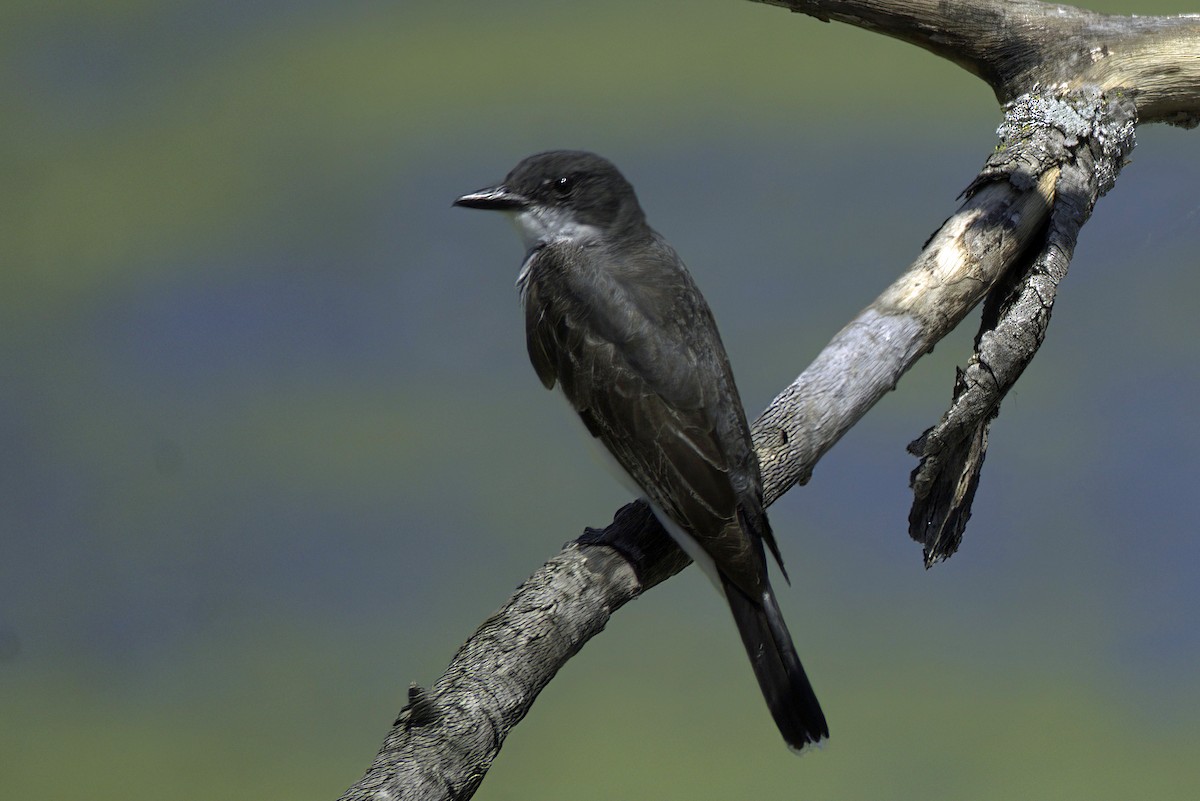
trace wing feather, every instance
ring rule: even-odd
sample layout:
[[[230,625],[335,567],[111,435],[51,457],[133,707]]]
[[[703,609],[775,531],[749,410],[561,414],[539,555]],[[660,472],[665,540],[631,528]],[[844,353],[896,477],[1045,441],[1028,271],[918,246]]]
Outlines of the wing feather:
[[[532,255],[521,284],[529,356],[545,387],[559,385],[593,436],[598,437],[649,498],[699,542],[725,575],[754,598],[763,590],[763,542],[778,554],[762,505],[760,476],[744,413],[711,315],[687,273],[677,270],[638,278],[652,283],[629,287],[630,278],[610,268],[579,276],[576,264],[595,264],[594,260],[566,258],[565,247],[546,247]]]

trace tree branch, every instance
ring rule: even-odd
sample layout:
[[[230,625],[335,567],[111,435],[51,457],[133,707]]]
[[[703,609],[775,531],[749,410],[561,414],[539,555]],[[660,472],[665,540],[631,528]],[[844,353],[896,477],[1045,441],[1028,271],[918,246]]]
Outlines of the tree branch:
[[[1037,252],[997,284],[986,299],[974,355],[965,371],[958,370],[953,404],[938,424],[908,446],[922,461],[911,477],[915,498],[909,519],[911,537],[923,544],[926,568],[952,555],[961,541],[986,452],[988,427],[999,411],[1000,402],[1031,361],[1045,337],[1059,281],[1064,278],[1080,230],[1100,196],[1110,188],[1134,143],[1134,105],[1126,96],[1110,102],[1096,90],[1084,91],[1060,98],[1022,96],[1008,106],[1001,130],[1001,144],[985,166],[979,180],[1005,179],[1019,183],[1031,182],[1029,171],[1051,166],[1057,171],[1054,206]]]
[[[965,201],[928,240],[922,252],[898,279],[834,337],[808,368],[776,398],[751,427],[768,505],[809,476],[817,460],[982,299],[988,298],[975,356],[956,384],[955,403],[939,424],[912,446],[925,457],[913,479],[918,499],[912,531],[925,545],[927,563],[951,553],[961,537],[986,447],[987,426],[1044,335],[1057,284],[1066,270],[1078,233],[1098,197],[1110,187],[1132,145],[1135,120],[1200,123],[1200,17],[1118,18],[1025,0],[859,0],[761,0],[827,20],[836,19],[909,41],[949,59],[984,79],[1007,105],[1000,146],[968,189]],[[507,736],[562,665],[607,624],[612,612],[689,564],[643,503],[622,507],[606,530],[589,530],[543,566],[462,646],[430,691],[411,686],[408,701],[368,772],[341,799],[467,799],[475,792]]]
[[[541,690],[584,643],[603,630],[614,611],[691,563],[665,531],[645,503],[639,501],[622,507],[605,530],[588,529],[581,538],[568,544],[524,582],[502,608],[487,619],[457,652],[430,692],[410,684],[408,699],[367,774],[341,797],[343,801],[354,799],[468,799],[474,794],[510,730],[523,719]]]
[[[827,21],[835,20],[901,39],[950,60],[987,82],[1002,104],[1046,86],[1068,91],[1090,85],[1110,94],[1123,89],[1134,95],[1138,118],[1143,122],[1165,122],[1193,126],[1200,122],[1200,15],[1134,17],[1102,14],[1073,7],[1026,0],[755,0]]]

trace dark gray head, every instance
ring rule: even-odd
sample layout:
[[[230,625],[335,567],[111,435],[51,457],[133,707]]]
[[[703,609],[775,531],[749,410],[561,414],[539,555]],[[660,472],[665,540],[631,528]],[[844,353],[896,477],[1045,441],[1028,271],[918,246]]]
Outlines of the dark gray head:
[[[581,151],[551,151],[527,157],[510,172],[502,183],[458,198],[453,205],[472,208],[502,210],[512,214],[527,246],[531,248],[554,242],[581,242],[593,237],[638,234],[645,230],[645,219],[632,187],[611,162],[595,154]]]

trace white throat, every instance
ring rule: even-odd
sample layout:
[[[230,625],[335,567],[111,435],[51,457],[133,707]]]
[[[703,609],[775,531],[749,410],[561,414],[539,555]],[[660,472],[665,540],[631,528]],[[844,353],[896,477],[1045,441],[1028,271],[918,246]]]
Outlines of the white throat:
[[[595,226],[579,222],[571,210],[560,208],[549,208],[541,206],[532,206],[511,215],[527,251],[543,245],[562,243],[578,244],[600,236],[601,230]]]

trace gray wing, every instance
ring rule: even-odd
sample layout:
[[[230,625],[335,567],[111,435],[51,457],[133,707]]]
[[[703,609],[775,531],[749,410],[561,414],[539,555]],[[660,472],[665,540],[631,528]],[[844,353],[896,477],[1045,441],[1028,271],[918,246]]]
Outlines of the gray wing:
[[[593,261],[565,258],[570,252],[550,246],[535,254],[522,286],[529,357],[544,386],[558,383],[592,435],[599,439],[656,504],[696,539],[726,576],[751,596],[758,597],[764,588],[763,542],[780,558],[762,505],[761,480],[743,409],[711,314],[687,272],[670,259],[678,258],[664,245],[666,258],[636,276],[617,273]],[[582,276],[580,264],[602,267]]]

